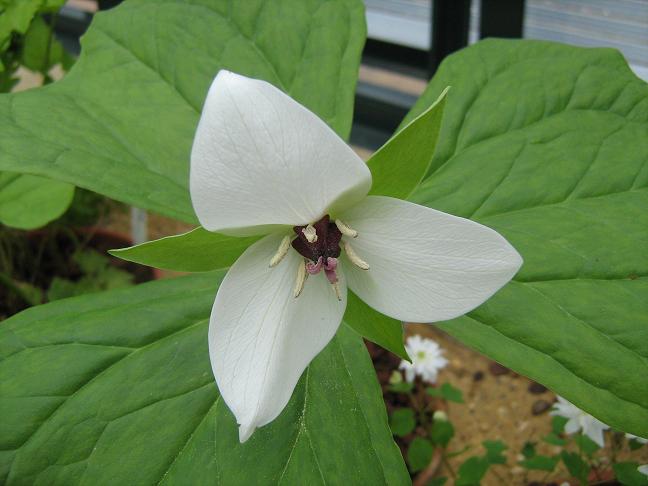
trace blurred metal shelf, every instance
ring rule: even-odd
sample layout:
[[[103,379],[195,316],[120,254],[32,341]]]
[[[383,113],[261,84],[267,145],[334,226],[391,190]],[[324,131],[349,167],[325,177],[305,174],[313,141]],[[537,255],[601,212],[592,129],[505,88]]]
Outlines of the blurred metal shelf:
[[[429,0],[365,0],[368,34],[368,38],[418,49],[429,50],[431,46],[431,27],[432,5]]]
[[[615,48],[622,52],[631,66],[639,76],[648,81],[648,0],[527,0],[524,21],[524,38],[550,40],[588,47],[608,47]]]

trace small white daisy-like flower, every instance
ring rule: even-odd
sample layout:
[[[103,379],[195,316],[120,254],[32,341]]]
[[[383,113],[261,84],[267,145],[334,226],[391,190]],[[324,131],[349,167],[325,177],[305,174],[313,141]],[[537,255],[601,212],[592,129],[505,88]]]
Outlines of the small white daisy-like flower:
[[[573,434],[580,431],[601,447],[604,447],[604,437],[603,432],[610,427],[591,415],[585,412],[558,395],[558,401],[553,408],[549,415],[565,417],[568,420],[565,426],[565,433],[569,434]]]
[[[413,335],[408,338],[405,346],[406,350],[412,361],[411,363],[404,360],[400,363],[399,368],[404,370],[406,380],[411,383],[418,374],[425,382],[436,383],[438,372],[447,365],[448,361],[443,355],[443,351],[437,343],[431,339],[423,338],[419,335]]]
[[[628,433],[625,434],[625,435],[627,439],[631,439],[636,441],[642,444],[648,444],[648,439],[644,438]]]

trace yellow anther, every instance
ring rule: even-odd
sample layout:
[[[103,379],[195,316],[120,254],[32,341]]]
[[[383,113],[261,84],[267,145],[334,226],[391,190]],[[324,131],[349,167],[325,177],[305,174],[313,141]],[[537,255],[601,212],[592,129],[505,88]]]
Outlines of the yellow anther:
[[[317,241],[318,239],[317,232],[316,234],[316,229],[310,224],[308,224],[304,229],[303,227],[302,232],[306,238],[309,243],[313,243]]]
[[[351,262],[359,268],[365,270],[369,270],[369,265],[357,255],[353,249],[348,242],[343,240],[342,243],[343,247],[348,258]]]
[[[290,247],[290,236],[285,236],[282,240],[279,246],[277,251],[270,261],[269,266],[273,267],[280,263],[286,255]]]
[[[339,230],[343,235],[355,238],[358,236],[358,232],[355,230],[351,228],[342,221],[336,218],[335,223],[336,225]]]
[[[306,271],[306,263],[301,261],[298,267],[293,294],[295,299],[302,293],[306,279],[307,279],[308,275]]]
[[[337,297],[338,301],[341,301],[342,299],[340,290],[338,282],[336,282],[331,284]]]

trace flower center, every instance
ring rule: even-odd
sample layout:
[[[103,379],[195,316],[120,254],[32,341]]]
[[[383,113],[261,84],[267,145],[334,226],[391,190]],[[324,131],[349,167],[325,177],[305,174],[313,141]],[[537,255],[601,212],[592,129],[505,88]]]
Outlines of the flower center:
[[[293,227],[296,236],[291,242],[288,236],[284,237],[276,253],[270,261],[270,266],[274,267],[284,258],[291,245],[304,259],[304,263],[299,267],[293,295],[298,297],[303,289],[306,278],[310,275],[315,275],[323,271],[334,290],[338,300],[342,300],[338,284],[337,269],[342,248],[344,248],[348,258],[353,264],[364,270],[368,270],[369,266],[366,262],[359,258],[348,242],[342,239],[343,236],[354,238],[358,236],[357,232],[338,219],[332,222],[328,213],[315,223]]]
[[[342,232],[338,228],[335,223],[331,222],[329,215],[326,215],[316,222],[305,226],[295,226],[293,229],[297,236],[291,243],[292,247],[301,255],[309,261],[306,265],[308,273],[312,275],[319,273],[323,268],[331,284],[337,281],[336,270],[337,264],[337,260],[341,252],[340,244],[342,236]]]

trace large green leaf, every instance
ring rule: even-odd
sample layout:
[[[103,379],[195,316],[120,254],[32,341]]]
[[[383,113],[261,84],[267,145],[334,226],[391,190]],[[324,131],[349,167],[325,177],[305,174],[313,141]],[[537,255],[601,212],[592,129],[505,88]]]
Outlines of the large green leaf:
[[[0,223],[13,227],[23,229],[33,229],[44,225],[62,215],[71,203],[74,193],[74,186],[63,182],[55,181],[42,177],[5,172],[0,172]]]
[[[0,96],[0,169],[47,176],[74,184],[131,204],[190,222],[196,221],[188,196],[189,153],[195,129],[206,92],[217,71],[222,68],[272,82],[319,115],[343,137],[349,134],[359,59],[364,40],[365,27],[362,3],[357,0],[282,0],[270,2],[255,0],[241,2],[209,0],[128,0],[121,6],[96,16],[82,43],[82,56],[67,76],[58,83],[40,89]]]
[[[74,485],[90,484],[407,484],[409,477],[389,429],[379,387],[368,354],[359,336],[343,324],[335,338],[305,372],[288,406],[275,422],[258,430],[246,444],[239,444],[236,422],[218,394],[210,367],[207,348],[208,318],[217,286],[223,274],[210,273],[146,284],[134,288],[69,299],[29,309],[0,325],[0,368],[2,432],[0,436],[0,481],[7,485],[22,484]]]
[[[648,85],[633,75],[619,52],[606,49],[585,49],[544,42],[488,40],[447,58],[407,120],[424,110],[449,83],[453,85],[452,97],[448,100],[441,135],[429,176],[411,200],[475,220],[499,231],[518,249],[526,261],[515,280],[469,316],[442,325],[443,329],[505,365],[544,384],[613,427],[648,437],[648,182]]]

